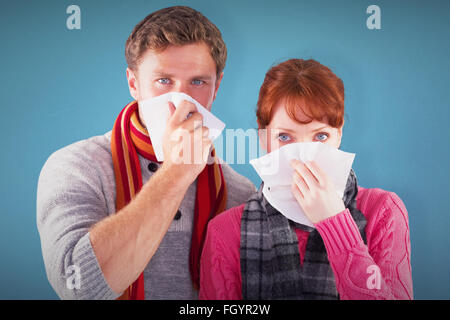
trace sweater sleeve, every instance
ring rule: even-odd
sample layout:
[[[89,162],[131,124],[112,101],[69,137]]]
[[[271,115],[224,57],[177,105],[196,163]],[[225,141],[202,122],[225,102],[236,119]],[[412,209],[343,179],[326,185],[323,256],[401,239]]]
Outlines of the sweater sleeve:
[[[89,235],[89,228],[107,216],[108,211],[102,190],[102,186],[94,166],[95,161],[81,152],[69,152],[65,149],[61,149],[50,156],[43,168],[39,178],[37,194],[37,225],[41,240],[41,244],[45,267],[49,282],[60,298],[65,299],[116,299],[119,295],[113,292],[104,277],[92,247]]]
[[[355,299],[359,300],[380,299],[413,299],[412,280],[410,258],[411,254],[410,249],[409,228],[407,211],[399,197],[393,193],[385,193],[384,199],[371,218],[366,227],[367,245],[365,245],[357,226],[350,213],[347,209],[337,215],[320,222],[316,226],[323,239],[335,277],[337,289],[341,299]]]
[[[200,278],[200,286],[199,299],[204,300],[238,300],[242,299],[241,286],[241,279],[239,257],[240,240],[239,219],[243,209],[243,205],[232,208],[226,211],[215,218],[208,224],[208,228],[201,259]]]

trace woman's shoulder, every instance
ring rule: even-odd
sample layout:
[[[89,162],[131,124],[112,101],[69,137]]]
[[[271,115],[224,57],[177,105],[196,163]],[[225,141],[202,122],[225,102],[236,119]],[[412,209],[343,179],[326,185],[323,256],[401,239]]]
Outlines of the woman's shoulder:
[[[213,218],[208,224],[208,228],[213,228],[220,232],[225,231],[240,231],[241,227],[241,222],[242,212],[244,211],[245,203],[239,205],[224,211]]]
[[[395,192],[384,190],[380,188],[370,188],[358,187],[357,204],[358,208],[362,211],[370,209],[380,209],[380,207],[388,208],[395,207],[403,211],[406,211],[405,205],[398,195]]]
[[[245,203],[242,204],[231,208],[219,214],[210,221],[208,225],[208,230],[213,229],[208,232],[213,232],[227,238],[232,237],[234,238],[239,237],[240,242],[240,232],[241,218],[245,205]]]
[[[241,237],[240,230],[241,223],[240,221],[245,204],[246,203],[233,207],[219,214],[208,223],[206,240],[205,241],[205,248],[203,252],[204,259],[209,260],[213,259],[213,257],[221,257],[226,260],[229,265],[236,266],[232,268],[239,269],[240,246],[240,241]]]
[[[387,227],[396,221],[403,225],[408,225],[408,214],[405,206],[402,200],[395,192],[384,190],[380,188],[368,188],[358,187],[357,204],[358,209],[363,213],[367,220],[369,230],[371,226],[376,228],[381,227]]]

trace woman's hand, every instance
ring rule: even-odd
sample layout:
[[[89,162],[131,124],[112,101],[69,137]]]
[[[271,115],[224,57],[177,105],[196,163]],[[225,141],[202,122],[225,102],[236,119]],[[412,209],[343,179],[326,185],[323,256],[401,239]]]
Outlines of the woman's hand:
[[[343,201],[337,194],[334,185],[325,173],[316,163],[312,161],[304,163],[298,160],[291,160],[291,165],[294,169],[293,183],[291,189],[294,196],[301,207],[311,222],[315,224],[319,222],[335,215],[345,210],[345,206]]]

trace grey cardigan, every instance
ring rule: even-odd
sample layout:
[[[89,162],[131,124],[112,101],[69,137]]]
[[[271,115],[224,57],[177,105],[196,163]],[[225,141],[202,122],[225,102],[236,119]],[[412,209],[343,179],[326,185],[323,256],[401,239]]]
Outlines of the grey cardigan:
[[[103,135],[94,137],[74,143],[55,152],[48,158],[40,174],[37,193],[37,227],[40,235],[43,257],[48,280],[59,297],[63,299],[116,299],[119,295],[113,292],[105,280],[91,245],[89,237],[89,230],[95,223],[116,212],[115,205],[116,188],[110,147],[111,131]],[[181,218],[172,222],[158,249],[144,270],[146,299],[198,299],[198,292],[192,287],[188,261],[193,222],[193,217],[196,188],[196,181],[189,188],[180,206]],[[248,179],[238,174],[226,164],[222,164],[222,168],[228,191],[227,209],[244,203],[256,189]],[[143,184],[152,176],[156,163],[149,166],[150,161],[139,155]]]

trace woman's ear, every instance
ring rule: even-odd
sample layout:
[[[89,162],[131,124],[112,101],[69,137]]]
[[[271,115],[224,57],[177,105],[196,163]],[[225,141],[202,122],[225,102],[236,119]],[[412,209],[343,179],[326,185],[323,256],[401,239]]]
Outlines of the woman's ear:
[[[343,132],[343,128],[345,121],[345,119],[342,125],[338,130],[339,137],[338,144],[338,149],[340,148],[342,137]]]
[[[258,134],[260,145],[260,149],[264,150],[264,152],[268,153],[270,148],[268,145],[267,129],[264,128],[264,129],[259,128],[258,130]]]
[[[139,93],[137,76],[135,74],[130,68],[127,68],[126,71],[127,81],[130,93],[131,96],[137,101],[138,101],[140,97]]]

